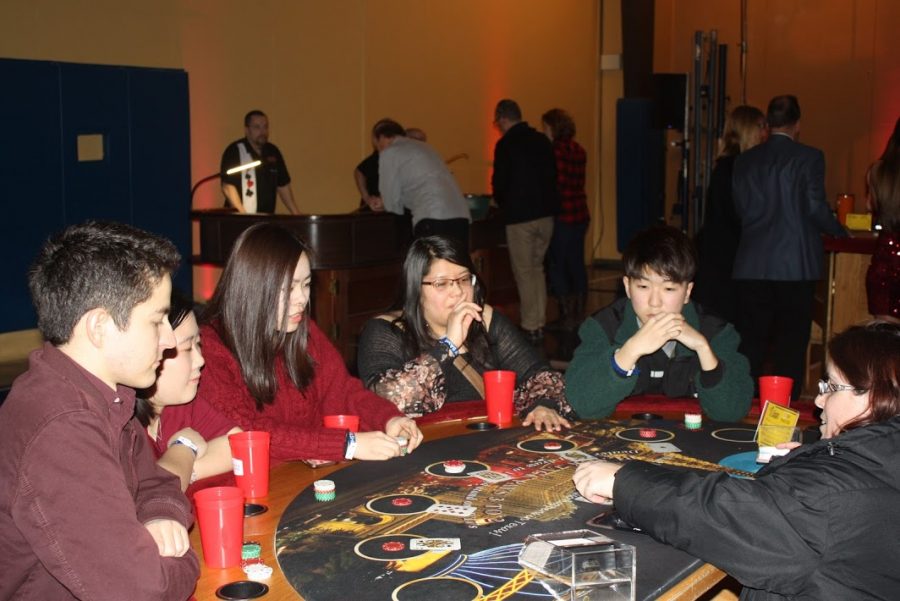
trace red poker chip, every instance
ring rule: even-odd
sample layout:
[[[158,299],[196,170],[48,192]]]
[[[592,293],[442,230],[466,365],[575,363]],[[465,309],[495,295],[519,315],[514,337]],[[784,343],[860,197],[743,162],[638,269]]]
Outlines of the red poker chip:
[[[463,461],[459,460],[449,460],[442,463],[446,467],[458,467],[463,466],[465,465]]]
[[[391,500],[392,506],[404,507],[412,505],[413,501],[407,497],[398,497]]]
[[[404,550],[406,547],[404,543],[397,541],[390,541],[386,542],[382,545],[382,549],[387,552],[398,552]]]
[[[655,438],[657,433],[655,429],[651,428],[641,428],[639,431],[639,436],[642,438]]]
[[[544,449],[549,450],[559,450],[562,448],[562,444],[558,442],[552,441],[544,443]]]

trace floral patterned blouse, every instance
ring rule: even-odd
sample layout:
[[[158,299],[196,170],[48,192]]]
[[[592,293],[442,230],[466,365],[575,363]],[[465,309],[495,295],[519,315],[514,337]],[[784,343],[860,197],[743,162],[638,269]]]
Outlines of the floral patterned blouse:
[[[436,411],[446,402],[469,401],[483,397],[457,366],[445,345],[437,344],[415,357],[404,354],[401,327],[383,318],[374,318],[368,321],[360,337],[358,353],[358,368],[360,377],[366,385],[380,396],[392,401],[407,415],[416,416]],[[521,417],[540,405],[554,409],[562,416],[574,416],[565,396],[564,379],[561,373],[552,370],[509,320],[499,312],[493,310],[487,334],[494,365],[489,368],[474,362],[471,355],[465,351],[459,355],[465,360],[463,370],[472,369],[480,375],[487,369],[501,369],[515,371],[517,375],[514,397],[514,408]]]

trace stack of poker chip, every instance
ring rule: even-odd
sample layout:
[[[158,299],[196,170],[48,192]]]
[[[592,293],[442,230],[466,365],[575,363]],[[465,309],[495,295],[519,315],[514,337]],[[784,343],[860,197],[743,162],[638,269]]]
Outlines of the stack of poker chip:
[[[691,430],[697,430],[701,429],[702,423],[702,414],[698,413],[685,413],[684,420],[684,425],[686,429]]]
[[[316,501],[324,502],[331,501],[336,498],[336,491],[335,483],[330,480],[318,480],[314,482],[314,493]]]
[[[248,577],[256,580],[269,578],[273,572],[272,568],[263,563],[261,559],[261,547],[257,542],[246,542],[242,545],[241,556],[241,568]]]
[[[656,438],[657,434],[655,428],[639,428],[639,435],[641,438],[650,439]],[[686,422],[687,426],[687,419]]]
[[[450,474],[454,474],[461,473],[465,470],[465,463],[460,460],[449,460],[443,462],[443,466],[446,473]]]
[[[407,454],[408,441],[407,437],[400,436],[395,439],[397,443],[400,448],[400,453],[402,457]]]

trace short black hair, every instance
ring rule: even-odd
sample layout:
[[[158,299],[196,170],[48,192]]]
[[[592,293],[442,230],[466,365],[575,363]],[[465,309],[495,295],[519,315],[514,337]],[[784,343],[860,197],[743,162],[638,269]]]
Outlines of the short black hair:
[[[501,118],[506,118],[512,121],[521,121],[522,115],[519,105],[514,100],[508,99],[502,99],[497,104],[495,110],[495,120],[499,120]]]
[[[801,117],[801,113],[799,103],[797,97],[793,95],[781,95],[773,98],[769,103],[766,116],[767,122],[770,127],[784,127],[792,125],[799,121]]]
[[[159,236],[122,223],[89,221],[82,224],[70,226],[47,241],[38,254],[29,271],[29,287],[38,318],[38,327],[46,340],[57,346],[68,342],[77,323],[86,312],[96,308],[107,309],[119,329],[127,329],[132,309],[150,297],[154,288],[164,276],[172,274],[179,266],[180,256],[172,242]]]
[[[382,137],[394,138],[395,137],[401,137],[406,135],[405,129],[397,122],[389,118],[380,119],[373,127],[372,132],[372,137],[376,139]]]
[[[630,278],[644,278],[644,271],[648,269],[677,283],[692,283],[696,270],[697,260],[695,248],[690,239],[679,229],[665,225],[659,225],[642,230],[631,239],[623,255],[623,264],[625,275]]]
[[[248,128],[253,117],[257,116],[267,118],[267,115],[263,111],[256,109],[250,111],[245,115],[244,120],[244,126]]]

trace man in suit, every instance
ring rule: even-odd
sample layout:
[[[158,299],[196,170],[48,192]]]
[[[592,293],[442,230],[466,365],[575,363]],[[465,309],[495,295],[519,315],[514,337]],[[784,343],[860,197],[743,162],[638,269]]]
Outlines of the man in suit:
[[[768,106],[767,119],[771,133],[767,141],[739,155],[735,163],[732,184],[736,211],[741,223],[741,235],[733,273],[738,285],[740,312],[736,323],[742,338],[741,350],[749,359],[754,380],[762,373],[767,359],[771,364],[771,373],[790,377],[794,379],[793,399],[799,395],[805,371],[805,353],[810,334],[814,290],[824,271],[824,251],[821,235],[845,236],[846,232],[833,215],[825,199],[824,180],[825,163],[822,151],[798,142],[801,112],[797,98],[791,94],[772,98]]]
[[[553,234],[553,217],[560,209],[556,180],[556,160],[550,140],[523,121],[520,108],[514,100],[503,99],[496,105],[494,123],[503,135],[495,145],[492,181],[493,194],[504,220],[511,265],[520,300],[521,326],[530,341],[537,342],[542,338],[546,317],[547,294],[544,267],[544,257]]]

